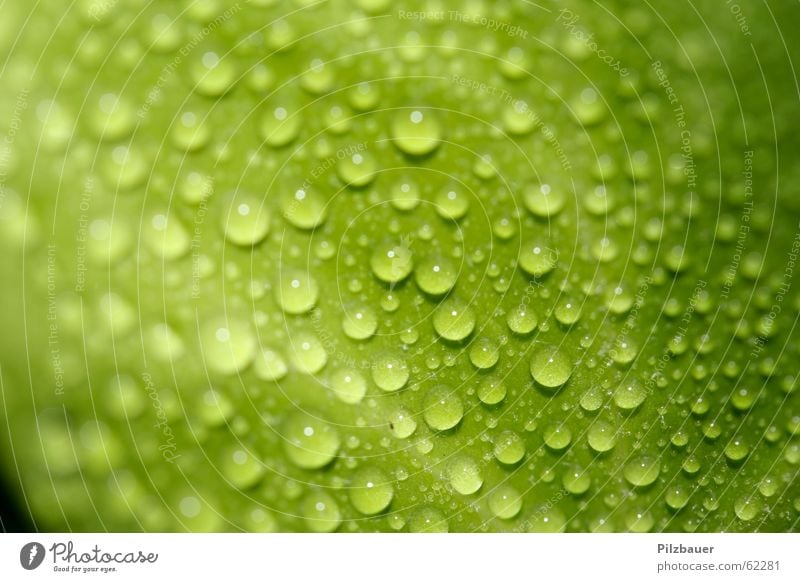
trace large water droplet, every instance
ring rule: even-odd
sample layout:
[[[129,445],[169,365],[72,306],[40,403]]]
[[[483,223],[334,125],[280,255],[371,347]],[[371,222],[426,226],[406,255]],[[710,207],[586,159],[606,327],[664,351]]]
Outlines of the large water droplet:
[[[538,318],[533,309],[526,305],[521,305],[510,310],[507,316],[507,323],[511,331],[520,335],[526,335],[535,330],[538,324]]]
[[[661,463],[658,458],[649,456],[641,456],[632,460],[626,464],[623,472],[626,480],[632,485],[638,487],[645,487],[655,482],[660,473]]]
[[[494,447],[493,452],[496,459],[501,463],[507,465],[514,465],[523,459],[526,451],[525,443],[521,436],[515,432],[509,430],[501,433],[494,439]]]
[[[375,248],[370,260],[370,265],[374,275],[383,282],[392,284],[400,282],[407,277],[413,269],[413,254],[410,247],[410,243],[404,240],[396,242],[391,241],[380,244]]]
[[[438,193],[434,200],[437,213],[445,219],[456,221],[464,217],[468,212],[470,205],[469,197],[466,193],[456,188],[446,188]]]
[[[241,246],[252,246],[262,241],[269,232],[270,224],[270,215],[263,202],[250,195],[237,193],[231,197],[228,207],[222,212],[222,228],[227,240],[234,244]]]
[[[492,338],[480,338],[473,342],[470,348],[469,355],[470,361],[476,368],[483,369],[487,369],[491,368],[498,362],[500,347]]]
[[[339,161],[336,167],[338,176],[344,184],[356,188],[360,188],[366,186],[375,178],[377,165],[373,156],[365,152],[355,153]]]
[[[309,274],[293,269],[285,269],[280,274],[280,278],[275,288],[277,303],[286,314],[301,314],[310,311],[315,305],[319,296],[319,288],[315,279]]]
[[[322,491],[315,491],[306,496],[301,505],[301,512],[307,526],[311,532],[322,533],[334,532],[339,526],[342,520],[341,512],[338,505],[331,495]]]
[[[446,518],[443,513],[434,507],[426,506],[416,511],[410,518],[408,524],[409,532],[414,533],[447,533],[450,529]]]
[[[450,484],[455,491],[463,495],[469,495],[479,490],[483,483],[483,478],[481,474],[479,464],[472,458],[466,455],[459,455],[449,461],[447,468],[447,476]]]
[[[422,260],[415,270],[415,279],[417,284],[422,291],[434,296],[439,296],[448,293],[456,284],[458,273],[456,266],[452,261],[439,255],[429,256]]]
[[[282,434],[284,441],[284,449],[290,461],[300,468],[307,469],[315,469],[320,468],[332,462],[337,455],[340,445],[340,438],[337,430],[329,424],[307,413],[298,412],[291,415],[284,424]]]
[[[497,517],[501,519],[510,519],[516,516],[522,508],[522,497],[516,489],[509,485],[500,485],[491,492],[488,498],[488,505],[491,512]]]
[[[372,375],[374,383],[382,390],[388,392],[393,392],[399,390],[405,386],[409,378],[410,374],[407,363],[400,353],[389,352],[379,357],[375,362],[372,368]]]
[[[261,379],[267,381],[276,381],[285,377],[288,372],[288,366],[284,358],[276,349],[265,348],[255,358],[253,369],[256,376]]]
[[[347,337],[356,340],[363,340],[371,338],[375,334],[375,330],[378,329],[378,317],[373,309],[367,305],[363,304],[349,306],[342,317],[342,329]]]
[[[394,495],[394,489],[388,476],[378,468],[366,467],[355,473],[350,484],[349,496],[354,508],[359,512],[365,515],[375,515],[386,509],[391,502]]]
[[[436,310],[433,317],[433,325],[435,330],[442,338],[452,341],[460,341],[466,338],[471,334],[475,327],[476,321],[476,316],[474,310],[462,301],[456,298],[451,298],[442,303]]]
[[[423,401],[423,416],[426,422],[431,429],[439,431],[444,431],[455,427],[462,419],[464,412],[464,406],[462,401],[456,390],[446,385],[440,385],[432,388],[428,391]]]
[[[401,110],[395,114],[391,127],[393,142],[401,151],[411,155],[420,156],[432,152],[440,143],[442,132],[441,126],[432,113],[419,110]]]
[[[291,224],[296,227],[301,229],[310,230],[316,228],[324,222],[327,216],[327,208],[325,199],[315,190],[307,188],[296,189],[292,194],[285,193],[281,198],[281,206],[284,218]]]
[[[307,332],[299,332],[292,337],[290,342],[289,355],[292,364],[296,370],[304,374],[313,375],[322,370],[328,362],[328,354],[322,342],[313,333]]]
[[[237,319],[214,319],[203,325],[201,339],[203,351],[202,355],[207,365],[212,369],[223,374],[234,374],[246,368],[253,360],[256,354],[257,341],[248,324]]]
[[[329,384],[331,389],[340,401],[350,404],[356,404],[360,402],[366,394],[367,388],[366,378],[357,370],[347,368],[343,368],[336,371],[331,375]]]
[[[611,450],[615,446],[616,440],[616,431],[614,427],[609,424],[602,421],[596,421],[588,429],[587,439],[590,447],[596,452],[601,453]]]
[[[543,241],[535,240],[530,240],[522,244],[520,251],[518,262],[523,271],[534,277],[539,277],[551,272],[556,265],[558,257],[557,251],[547,246]]]
[[[534,380],[540,385],[546,388],[558,388],[568,381],[572,373],[572,364],[566,354],[564,349],[551,345],[547,345],[538,348],[531,360],[530,367],[530,372]]]
[[[526,208],[534,215],[543,218],[547,218],[556,214],[565,206],[565,195],[559,190],[553,190],[549,184],[533,184],[526,187],[523,192],[523,197]]]
[[[279,107],[266,111],[262,116],[258,125],[258,130],[261,137],[267,145],[274,147],[281,147],[287,145],[297,137],[300,127],[300,120],[301,116],[298,114],[291,114],[283,107]]]
[[[552,424],[545,427],[543,434],[543,439],[546,445],[552,450],[559,451],[568,447],[572,439],[572,433],[570,429],[563,424]]]
[[[262,462],[258,459],[250,452],[239,446],[226,450],[223,457],[221,470],[225,478],[235,487],[241,490],[250,489],[259,483],[264,476],[265,470]]]
[[[507,393],[507,389],[505,383],[497,377],[488,377],[482,381],[477,390],[478,397],[485,405],[494,405],[503,401]]]

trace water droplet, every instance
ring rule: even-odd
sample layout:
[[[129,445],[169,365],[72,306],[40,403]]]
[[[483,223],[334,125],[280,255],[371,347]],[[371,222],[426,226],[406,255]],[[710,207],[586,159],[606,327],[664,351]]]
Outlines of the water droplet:
[[[523,271],[534,277],[539,277],[550,273],[557,264],[558,252],[554,249],[550,248],[541,241],[537,240],[530,240],[522,244],[518,261],[519,265]]]
[[[474,310],[462,301],[456,298],[450,298],[441,304],[436,310],[433,316],[433,326],[435,330],[442,338],[452,341],[460,341],[465,339],[473,332],[476,322],[476,318]]]
[[[375,515],[386,509],[391,502],[394,495],[394,489],[388,476],[382,470],[375,468],[367,467],[355,472],[350,485],[349,496],[354,508],[359,512],[365,515]]]
[[[602,421],[596,421],[588,428],[587,438],[589,446],[596,452],[601,453],[611,450],[616,445],[616,429],[609,424]]]
[[[328,362],[328,355],[324,345],[313,333],[307,332],[300,332],[291,337],[289,356],[292,364],[297,371],[304,374],[313,375],[322,370]]]
[[[778,493],[780,486],[779,481],[771,477],[768,476],[763,478],[758,487],[760,493],[765,497],[771,497]]]
[[[336,428],[308,413],[298,412],[291,415],[284,424],[282,434],[284,441],[283,445],[287,456],[292,463],[303,469],[317,469],[329,464],[335,459],[340,447],[340,438]]]
[[[208,427],[217,427],[222,426],[229,422],[233,416],[235,412],[233,404],[226,396],[215,390],[209,389],[203,395],[202,402],[199,411],[199,415],[203,422]]]
[[[747,387],[741,387],[735,391],[731,398],[731,404],[738,410],[745,411],[751,408],[755,404],[757,393],[753,388]]]
[[[750,450],[749,446],[740,438],[736,437],[730,441],[725,448],[724,452],[727,459],[733,463],[741,462],[749,454]]]
[[[300,81],[301,86],[308,92],[313,95],[320,95],[330,91],[333,86],[336,77],[336,73],[333,66],[324,62],[320,59],[315,59],[311,61],[309,69],[301,76]]]
[[[661,467],[661,462],[657,457],[641,456],[632,460],[625,465],[623,473],[626,480],[632,485],[638,487],[645,487],[655,482],[660,473]]]
[[[97,108],[90,117],[90,122],[95,133],[100,139],[111,141],[118,141],[130,136],[136,125],[136,113],[132,105],[127,101],[112,93],[106,93],[100,97]]]
[[[206,323],[202,329],[201,341],[203,350],[202,355],[207,365],[216,372],[229,375],[234,374],[244,369],[251,364],[256,354],[257,341],[248,324],[242,321],[237,320],[216,318]]]
[[[304,230],[311,230],[321,225],[327,219],[327,209],[326,200],[315,189],[301,188],[289,193],[285,193],[280,197],[283,216],[291,225]]]
[[[531,111],[527,103],[522,100],[516,100],[505,107],[502,112],[502,122],[506,132],[512,135],[519,136],[525,135],[529,133],[536,127],[538,120],[537,116]]]
[[[145,241],[150,249],[159,256],[167,260],[175,260],[186,254],[190,248],[191,240],[186,229],[177,218],[169,216],[165,213],[155,213],[148,223],[144,235]]]
[[[390,429],[395,437],[402,439],[410,437],[416,430],[417,424],[409,411],[404,408],[398,408],[392,412],[389,416]]]
[[[377,316],[374,310],[370,307],[364,304],[352,306],[345,311],[342,321],[342,328],[346,335],[352,339],[357,340],[364,340],[373,336],[377,328],[378,322]]]
[[[178,149],[188,152],[193,152],[198,151],[208,145],[211,138],[211,131],[209,127],[200,116],[192,112],[185,112],[177,117],[172,126],[170,135],[172,142]]]
[[[613,207],[613,201],[608,194],[605,186],[599,185],[584,195],[582,200],[584,208],[591,214],[597,216],[605,216]]]
[[[431,429],[439,431],[443,431],[448,430],[456,426],[462,419],[464,412],[464,405],[456,390],[444,385],[440,385],[432,388],[427,392],[423,401],[423,416],[426,422]]]
[[[338,162],[336,167],[338,176],[344,184],[356,188],[360,188],[369,184],[375,178],[377,167],[374,157],[366,152],[360,152],[351,155],[342,159]]]
[[[701,469],[701,465],[698,459],[692,455],[691,455],[686,458],[682,464],[682,470],[686,472],[687,474],[692,475],[696,473]]]
[[[214,188],[214,181],[213,177],[196,172],[189,172],[186,176],[180,183],[178,191],[182,199],[186,202],[193,205],[198,205],[207,200],[213,194]]]
[[[534,215],[541,218],[547,218],[556,214],[562,210],[565,204],[565,195],[559,190],[553,190],[549,184],[533,184],[526,187],[523,192],[523,198],[526,208]]]
[[[738,518],[743,521],[750,521],[756,518],[762,511],[763,505],[760,499],[754,495],[749,496],[743,496],[736,499],[734,503],[734,510]]]
[[[711,420],[705,422],[702,427],[702,431],[705,438],[712,441],[717,439],[721,435],[722,429],[719,423],[715,421]]]
[[[327,533],[335,531],[339,526],[342,520],[342,516],[338,505],[330,494],[320,491],[315,491],[306,496],[301,506],[301,512],[307,526],[311,532],[320,533]]]
[[[444,219],[456,221],[464,217],[467,213],[470,206],[470,202],[467,194],[455,188],[446,188],[438,193],[434,200],[437,213]]]
[[[412,533],[447,533],[449,529],[446,518],[443,513],[434,507],[427,506],[417,510],[408,521],[408,530]]]
[[[149,48],[158,53],[165,54],[169,53],[178,48],[181,41],[181,30],[172,17],[164,13],[158,13],[151,19],[147,33],[147,39],[149,43]]]
[[[552,450],[559,451],[568,447],[572,439],[572,433],[569,428],[562,424],[552,424],[545,427],[543,434],[543,439],[546,445]]]
[[[625,524],[628,530],[633,533],[647,533],[653,528],[655,521],[652,515],[649,511],[633,510],[625,516]]]
[[[194,89],[202,95],[210,97],[219,97],[232,88],[238,76],[235,64],[235,58],[228,55],[221,56],[217,53],[212,51],[206,51],[199,59],[194,61],[190,69],[190,74],[195,85]]]
[[[516,308],[509,311],[507,318],[507,323],[510,330],[515,333],[521,335],[526,335],[535,330],[538,324],[538,318],[535,312],[527,305],[521,305]]]
[[[408,179],[403,179],[392,186],[390,193],[390,202],[394,208],[404,212],[411,211],[419,205],[420,199],[420,193],[418,185],[414,182]]]
[[[266,381],[276,381],[285,377],[288,372],[288,366],[284,358],[277,350],[265,348],[256,356],[253,368],[255,375],[260,379]]]
[[[505,465],[513,465],[522,460],[525,455],[526,449],[524,440],[516,432],[508,430],[501,433],[494,438],[494,447],[493,452],[496,459],[501,463]]]
[[[687,505],[690,495],[690,491],[681,486],[673,486],[668,489],[665,495],[665,501],[668,506],[676,511],[681,509]]]
[[[400,282],[407,277],[413,271],[413,254],[410,247],[410,243],[404,240],[397,242],[390,241],[378,245],[371,256],[370,263],[371,268],[374,275],[383,282],[392,284]]]
[[[491,512],[497,517],[501,519],[510,519],[516,516],[520,511],[522,507],[522,497],[516,489],[509,485],[500,485],[489,494],[488,501],[488,505]]]
[[[450,484],[455,491],[463,495],[469,495],[478,491],[483,484],[483,480],[478,463],[472,458],[466,455],[458,455],[449,462],[447,468],[447,476]]]
[[[270,215],[263,202],[250,195],[237,193],[231,197],[228,207],[222,213],[222,229],[228,241],[239,246],[252,246],[262,241],[269,232],[270,222]]]
[[[137,385],[135,380],[129,376],[125,375],[113,376],[109,386],[108,399],[108,407],[114,417],[121,420],[137,418],[145,409],[147,402],[144,391]]]
[[[284,269],[280,274],[280,278],[276,289],[276,300],[281,309],[288,314],[300,314],[308,312],[315,306],[319,296],[319,288],[315,279],[309,274],[293,269]]]
[[[584,392],[581,396],[580,405],[584,410],[591,412],[598,410],[603,406],[604,398],[603,392],[599,388],[591,387]]]
[[[299,132],[301,115],[295,113],[290,114],[285,107],[278,107],[264,112],[259,121],[258,126],[259,134],[266,144],[276,148],[286,146],[296,138]]]
[[[477,368],[482,369],[488,369],[493,367],[498,361],[500,348],[498,344],[493,340],[489,338],[480,338],[472,343],[469,353],[470,362]]]
[[[581,495],[587,491],[591,485],[591,478],[587,471],[580,467],[570,467],[565,473],[562,478],[562,485],[567,492],[573,495]]]
[[[226,479],[235,487],[241,490],[249,489],[255,486],[263,479],[265,472],[264,466],[260,460],[255,457],[248,451],[240,447],[235,447],[232,449],[228,449],[223,455],[221,471]]]
[[[362,401],[367,391],[367,385],[366,380],[360,372],[354,369],[346,368],[335,371],[330,377],[330,387],[338,399],[349,404],[356,404]]]
[[[581,313],[581,306],[578,301],[571,299],[562,299],[556,306],[554,310],[554,314],[559,323],[565,326],[570,326],[575,324],[580,319]]]
[[[439,255],[429,256],[422,260],[415,270],[415,279],[418,286],[423,292],[433,296],[439,296],[448,293],[456,284],[458,273],[456,266],[453,262]]]
[[[367,82],[361,82],[351,88],[348,92],[348,101],[351,107],[358,111],[367,111],[374,108],[380,102],[380,91],[376,86]]]
[[[537,508],[531,516],[526,519],[527,526],[526,531],[530,533],[557,533],[565,531],[567,522],[563,513],[559,510],[547,504]]]
[[[391,131],[393,142],[400,150],[409,155],[420,156],[428,154],[439,146],[442,135],[442,128],[432,113],[420,110],[401,110],[395,114],[391,126]]]
[[[477,390],[478,397],[485,405],[494,405],[503,401],[507,393],[507,389],[503,381],[495,377],[488,377],[482,381]]]
[[[572,365],[564,350],[552,345],[546,345],[538,348],[531,360],[530,367],[530,372],[534,380],[541,386],[552,389],[560,387],[568,381],[572,373]]]
[[[382,390],[388,392],[393,392],[399,390],[405,386],[409,379],[410,373],[407,363],[400,353],[388,352],[377,359],[372,368],[372,378],[376,385]]]
[[[631,382],[618,386],[614,393],[613,399],[615,404],[620,408],[624,410],[634,410],[643,403],[647,396],[646,390],[637,382]]]
[[[493,232],[495,236],[502,240],[509,240],[517,233],[517,226],[515,221],[506,217],[502,217],[493,222]]]

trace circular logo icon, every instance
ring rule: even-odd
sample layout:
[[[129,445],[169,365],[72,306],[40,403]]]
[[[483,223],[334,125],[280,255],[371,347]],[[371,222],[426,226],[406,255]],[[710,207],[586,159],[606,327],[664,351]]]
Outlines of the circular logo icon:
[[[41,565],[45,557],[45,549],[43,545],[37,542],[30,542],[23,546],[20,552],[20,562],[23,568],[27,570],[32,570]]]

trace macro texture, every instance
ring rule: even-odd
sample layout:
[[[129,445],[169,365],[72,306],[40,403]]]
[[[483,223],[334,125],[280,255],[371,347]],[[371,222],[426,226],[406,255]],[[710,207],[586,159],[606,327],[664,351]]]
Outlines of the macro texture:
[[[37,530],[102,531],[522,532],[593,531],[797,531],[800,518],[800,427],[797,258],[800,251],[800,104],[796,2],[671,1],[383,0],[79,0],[67,3],[0,3],[0,417],[0,473],[18,512]]]

